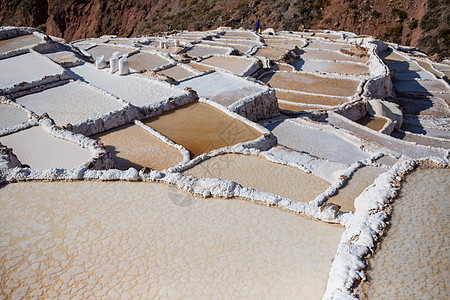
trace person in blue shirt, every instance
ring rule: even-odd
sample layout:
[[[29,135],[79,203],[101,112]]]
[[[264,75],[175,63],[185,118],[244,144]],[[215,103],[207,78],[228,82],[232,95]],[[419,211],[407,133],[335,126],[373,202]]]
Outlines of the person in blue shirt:
[[[258,19],[255,24],[255,30],[257,34],[259,32],[260,24]]]

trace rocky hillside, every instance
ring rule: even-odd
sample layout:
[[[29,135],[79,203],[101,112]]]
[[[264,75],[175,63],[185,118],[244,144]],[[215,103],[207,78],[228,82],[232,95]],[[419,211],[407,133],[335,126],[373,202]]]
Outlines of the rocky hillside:
[[[450,0],[366,0],[362,1],[350,0],[282,0],[272,1],[250,0],[129,0],[0,0],[0,25],[30,26],[37,27],[52,35],[61,36],[68,40],[72,40],[106,34],[115,34],[128,37],[140,34],[148,34],[166,30],[170,27],[176,29],[204,30],[224,26],[252,28],[255,21],[259,19],[263,26],[277,29],[296,30],[303,28],[321,28],[340,29],[362,34],[373,35],[381,39],[422,48],[431,54],[438,53],[444,56],[449,56],[450,40]]]

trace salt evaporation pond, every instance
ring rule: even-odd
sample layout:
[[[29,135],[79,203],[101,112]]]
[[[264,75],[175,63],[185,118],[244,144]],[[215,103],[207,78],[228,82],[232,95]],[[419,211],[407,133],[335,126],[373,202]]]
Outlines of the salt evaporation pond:
[[[276,90],[275,92],[277,99],[298,103],[310,104],[323,105],[332,106],[336,106],[344,103],[349,101],[349,99],[340,97],[334,97],[318,95],[314,95],[282,91]]]
[[[31,128],[11,134],[6,136],[0,137],[0,142],[9,148],[13,148],[13,152],[22,164],[26,164],[35,169],[64,168],[71,169],[80,166],[92,158],[90,151],[74,143],[54,137],[47,132],[40,126],[36,126]]]
[[[105,60],[109,60],[114,52],[119,52],[119,56],[121,56],[125,54],[127,54],[133,51],[133,49],[121,48],[117,47],[101,46],[95,46],[85,51],[87,51],[90,55],[91,54],[94,59],[103,56]]]
[[[351,164],[357,161],[369,158],[369,154],[360,151],[358,146],[335,134],[325,129],[313,128],[308,126],[304,126],[293,121],[285,120],[285,121],[276,123],[266,126],[278,139],[278,143],[292,149],[305,153],[319,157],[342,163]]]
[[[450,229],[448,225],[450,221],[450,207],[448,199],[450,183],[449,169],[432,169],[419,169],[407,176],[403,183],[398,198],[394,201],[392,217],[388,230],[374,254],[369,260],[368,281],[363,283],[360,292],[369,299],[448,299],[448,276],[450,265]]]
[[[172,67],[156,72],[159,74],[161,74],[172,78],[176,80],[182,80],[182,79],[196,75],[196,74],[183,67],[182,67],[178,65]]]
[[[181,145],[192,152],[196,156],[209,151],[231,145],[256,139],[263,134],[262,133],[242,122],[232,117],[208,104],[202,103],[191,103],[170,111],[165,112],[161,115],[143,120],[142,122],[158,131],[176,143]]]
[[[339,189],[337,194],[329,198],[328,201],[341,206],[341,210],[346,212],[355,210],[354,204],[354,200],[364,191],[364,189],[371,185],[378,176],[382,173],[386,172],[386,169],[369,166],[365,166],[356,170],[349,179],[344,186]]]
[[[192,57],[201,57],[209,55],[218,55],[223,54],[221,55],[227,54],[230,50],[231,49],[220,47],[208,46],[208,47],[196,45],[197,46],[194,46],[190,49],[184,52],[189,56]]]
[[[259,48],[255,54],[253,55],[255,56],[259,56],[266,57],[275,61],[281,59],[281,58],[287,51],[283,49],[265,48]]]
[[[299,59],[294,62],[293,65],[297,71],[311,72],[334,73],[356,75],[369,75],[369,68],[363,65],[350,62],[336,62],[315,60],[305,59]]]
[[[151,79],[131,75],[125,76],[119,76],[104,70],[97,70],[92,66],[86,64],[69,69],[83,80],[137,106],[145,106],[165,100],[171,97],[176,97],[185,93],[182,89],[178,89]]]
[[[217,46],[225,47],[229,47],[233,48],[237,50],[242,54],[244,54],[249,51],[252,47],[247,45],[241,44],[240,44],[240,41],[235,41],[231,41],[231,44],[216,42],[215,40],[214,42],[208,41],[202,41],[202,44]],[[220,41],[220,39],[217,39],[217,41]],[[237,44],[238,42],[239,42],[239,44]]]
[[[386,118],[376,117],[378,116],[365,115],[360,119],[356,121],[358,123],[371,129],[376,131],[380,131],[384,126],[387,122],[387,120]]]
[[[331,106],[315,105],[303,104],[299,103],[287,102],[283,102],[279,101],[278,104],[280,109],[288,110],[294,112],[298,112],[308,110],[327,109],[332,107]]]
[[[205,72],[213,69],[215,68],[204,65],[191,61],[192,62],[187,63],[187,65],[191,66],[193,68],[198,71],[203,72]]]
[[[0,59],[0,89],[11,87],[18,83],[27,82],[31,82],[39,80],[47,76],[63,73],[59,66],[46,58],[34,53],[28,53],[4,59]]]
[[[178,86],[182,88],[190,87],[196,91],[200,97],[208,98],[211,100],[226,106],[228,106],[246,97],[257,94],[267,89],[266,87],[258,85],[240,78],[217,72],[213,72],[213,73],[193,78],[180,83]]]
[[[6,39],[2,40],[0,40],[0,53],[11,51],[22,48],[34,45],[42,41],[43,40],[39,37],[33,34],[26,34],[28,35],[24,35]]]
[[[298,201],[307,202],[312,200],[327,189],[331,184],[313,175],[292,167],[271,162],[262,157],[248,155],[234,154],[225,154],[211,158],[196,165],[183,173],[186,175],[202,178],[216,177],[230,180],[238,183],[245,187],[251,187],[258,190],[278,195]]]
[[[330,60],[355,62],[366,63],[368,60],[368,58],[348,55],[335,51],[316,50],[305,48],[306,49],[302,49],[302,53],[300,54],[301,58],[306,60],[309,59]]]
[[[400,80],[394,82],[395,88],[400,92],[413,92],[411,93],[417,92],[421,93],[438,92],[450,92],[447,84],[442,80]]]
[[[260,80],[264,82],[269,83],[271,87],[288,90],[293,90],[308,93],[317,93],[327,95],[332,95],[344,97],[353,96],[357,91],[360,81],[358,80],[321,76],[317,75],[302,73],[278,72],[271,72],[264,75]]]
[[[99,140],[103,143],[108,151],[112,156],[116,167],[122,170],[126,170],[131,167],[139,170],[145,167],[157,170],[163,170],[174,166],[182,161],[183,157],[180,151],[173,147],[168,145],[160,140],[144,129],[137,125],[127,125],[90,137]]]
[[[195,298],[230,297],[238,296],[254,298],[269,297],[295,298],[299,295],[309,299],[320,299],[324,293],[329,271],[344,228],[334,225],[309,219],[273,208],[262,206],[236,199],[198,199],[163,184],[135,182],[112,182],[78,181],[74,182],[24,182],[5,185],[0,188],[0,269],[5,270],[0,279],[3,292],[15,298],[41,297],[96,298],[182,298],[189,294]]]
[[[334,43],[330,43],[318,41],[314,41],[310,40],[308,46],[307,44],[306,48],[312,48],[321,50],[325,49],[328,50],[339,51],[344,48],[349,46],[347,45]]]
[[[128,57],[129,66],[133,69],[138,71],[145,70],[149,70],[161,67],[170,63],[170,60],[155,54],[143,52],[140,52],[135,54]]]
[[[228,56],[230,57],[218,56],[214,56],[201,61],[201,62],[205,64],[213,67],[217,67],[232,72],[236,74],[241,75],[246,71],[248,67],[254,63],[253,60],[248,59],[244,58],[236,57]]]
[[[23,110],[17,107],[10,105],[4,104],[0,104],[0,129],[3,129],[15,126],[28,121],[28,117],[27,113]]]
[[[255,34],[251,32],[235,31],[226,31],[224,35],[223,36],[224,38],[237,39],[249,39],[258,40],[258,36]]]
[[[48,113],[51,118],[59,125],[65,125],[68,123],[75,124],[107,114],[115,110],[119,110],[123,108],[124,104],[120,102],[116,99],[89,86],[78,82],[69,82],[64,84],[35,93],[18,98],[15,101],[32,111],[38,114]]]

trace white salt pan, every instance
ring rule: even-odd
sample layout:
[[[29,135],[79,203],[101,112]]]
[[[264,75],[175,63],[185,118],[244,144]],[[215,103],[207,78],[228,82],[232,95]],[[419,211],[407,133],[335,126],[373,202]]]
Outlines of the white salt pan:
[[[0,60],[0,90],[22,82],[30,82],[39,80],[46,76],[58,74],[62,72],[58,65],[44,58],[32,53],[29,53]]]
[[[369,158],[369,155],[359,150],[358,146],[349,142],[333,133],[326,130],[321,130],[301,125],[287,120],[282,122],[266,126],[278,138],[278,143],[295,150],[331,160],[338,162],[350,164],[363,159]]]
[[[162,84],[156,81],[132,75],[124,76],[118,76],[110,73],[104,70],[98,70],[86,64],[85,65],[74,67],[70,69],[72,71],[82,79],[93,85],[111,93],[116,96],[137,106],[145,106],[165,100],[171,97],[176,97],[186,93],[181,89],[171,88],[170,86]]]
[[[13,152],[22,164],[26,164],[35,169],[62,168],[70,169],[77,167],[92,158],[90,151],[71,142],[54,137],[48,133],[41,127],[37,126],[12,134],[6,136],[0,137],[0,142],[10,148],[13,148]]]
[[[11,105],[1,104],[0,105],[0,129],[3,129],[17,125],[25,122],[28,121],[28,117],[26,112],[21,109]]]
[[[37,114],[48,113],[51,118],[59,125],[64,125],[68,123],[75,124],[79,123],[88,119],[97,117],[108,114],[109,112],[123,108],[123,104],[116,99],[86,85],[78,82],[71,82],[36,93],[21,97],[15,100]]]
[[[267,89],[263,86],[260,87],[250,83],[247,83],[243,80],[230,76],[216,72],[214,73],[194,78],[180,83],[179,86],[183,88],[190,87],[196,91],[200,97],[208,98],[223,105],[228,106],[243,98],[254,95]]]

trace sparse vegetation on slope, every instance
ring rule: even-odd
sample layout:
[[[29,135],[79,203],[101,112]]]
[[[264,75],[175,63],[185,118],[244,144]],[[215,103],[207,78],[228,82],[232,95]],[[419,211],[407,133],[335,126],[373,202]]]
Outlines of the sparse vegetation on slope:
[[[0,25],[31,26],[38,27],[50,34],[60,36],[70,40],[107,34],[114,34],[125,36],[156,33],[171,28],[181,30],[203,30],[223,26],[251,28],[258,18],[264,28],[272,27],[276,30],[298,30],[304,28],[323,28],[347,30],[360,34],[372,35],[391,42],[420,47],[431,54],[438,53],[445,56],[449,56],[450,0],[407,0],[403,1],[377,0],[358,1],[350,0],[280,0],[276,1],[244,0],[221,1],[217,0],[171,0],[167,1],[153,0],[112,1],[96,0],[48,0],[44,1],[30,0],[0,0]]]

